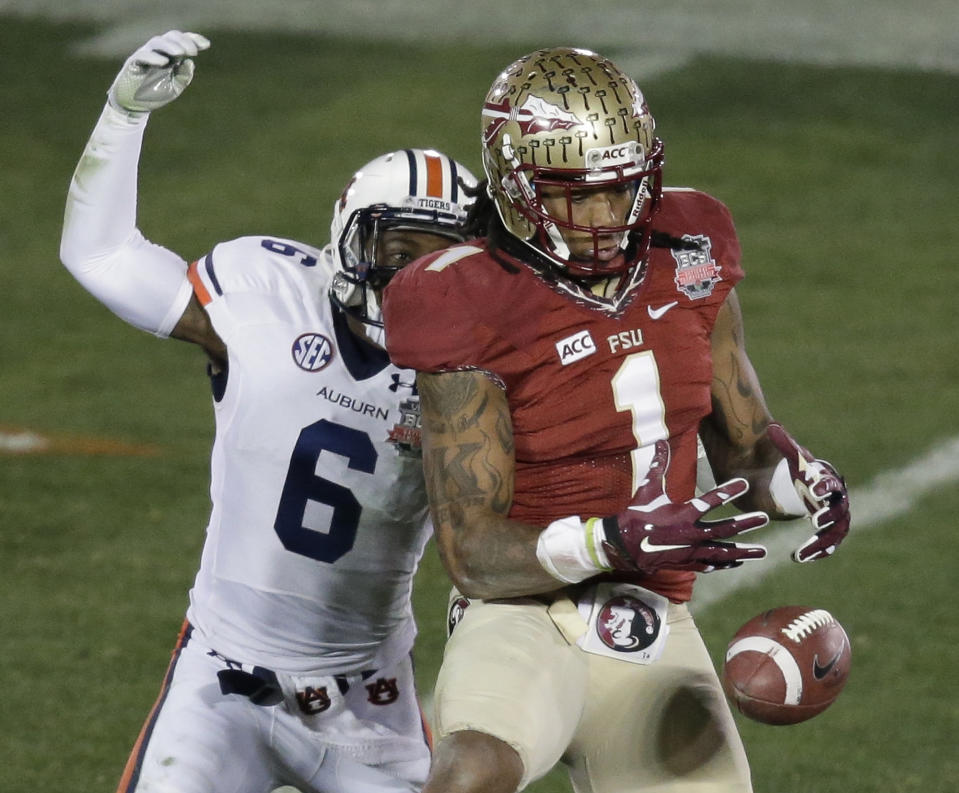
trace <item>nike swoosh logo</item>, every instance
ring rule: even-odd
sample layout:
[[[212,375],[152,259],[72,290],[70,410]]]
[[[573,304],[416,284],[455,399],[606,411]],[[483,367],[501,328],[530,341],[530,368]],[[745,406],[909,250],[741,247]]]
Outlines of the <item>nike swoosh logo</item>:
[[[820,666],[818,656],[818,654],[814,656],[813,675],[816,680],[822,680],[828,674],[838,661],[842,653],[842,648],[841,648],[832,659],[824,666]]]
[[[662,317],[668,311],[672,308],[678,305],[678,300],[654,309],[651,305],[647,307],[649,316],[653,319],[656,320]]]
[[[649,553],[663,552],[663,551],[688,549],[690,545],[655,545],[649,542],[649,537],[644,536],[640,543],[640,550]]]

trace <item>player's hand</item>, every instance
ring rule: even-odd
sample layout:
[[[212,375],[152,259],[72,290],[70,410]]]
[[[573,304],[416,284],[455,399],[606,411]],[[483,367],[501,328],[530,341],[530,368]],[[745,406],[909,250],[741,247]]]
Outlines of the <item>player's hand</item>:
[[[143,114],[164,106],[178,97],[191,82],[194,71],[193,57],[210,46],[210,42],[201,34],[186,32],[170,31],[164,34],[153,37],[128,58],[108,91],[108,99],[112,106],[129,114]]]
[[[792,553],[793,560],[799,562],[813,561],[831,555],[846,536],[850,527],[850,515],[848,494],[843,478],[829,462],[814,458],[811,453],[797,443],[781,424],[775,422],[768,425],[767,436],[786,459],[793,485],[807,512],[816,533]]]
[[[740,566],[744,561],[760,559],[767,555],[764,546],[725,541],[735,535],[765,526],[770,520],[764,512],[754,512],[708,521],[702,519],[706,513],[744,494],[749,486],[745,479],[733,479],[685,502],[673,503],[665,493],[664,478],[669,462],[670,450],[667,442],[662,440],[657,443],[647,479],[638,488],[632,503],[624,512],[603,521],[605,540],[601,543],[611,565],[618,570],[637,570],[647,573],[660,569],[687,570],[703,572]]]

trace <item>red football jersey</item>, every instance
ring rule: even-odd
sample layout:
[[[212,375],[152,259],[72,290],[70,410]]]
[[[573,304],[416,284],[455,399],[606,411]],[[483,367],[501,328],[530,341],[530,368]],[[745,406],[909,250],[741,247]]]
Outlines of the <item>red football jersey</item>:
[[[479,240],[432,254],[399,272],[385,291],[384,309],[389,353],[397,365],[427,372],[473,369],[491,372],[504,386],[512,415],[516,470],[511,518],[541,526],[570,515],[586,517],[612,515],[626,508],[636,487],[645,477],[655,440],[668,437],[672,452],[665,485],[672,500],[685,500],[695,495],[697,427],[711,409],[711,332],[717,311],[731,288],[741,279],[740,248],[728,209],[714,198],[693,190],[666,190],[655,225],[658,230],[700,243],[694,250],[652,248],[645,272],[637,272],[631,285],[614,300],[597,297],[577,286],[543,277],[536,269],[513,259],[516,272],[510,272],[488,254]],[[674,600],[689,600],[694,573],[663,571],[636,581]]]

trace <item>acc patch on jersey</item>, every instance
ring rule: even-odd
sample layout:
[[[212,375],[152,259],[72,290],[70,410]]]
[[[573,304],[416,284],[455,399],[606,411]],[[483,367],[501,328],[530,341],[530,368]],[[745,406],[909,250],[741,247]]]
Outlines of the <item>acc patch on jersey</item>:
[[[681,239],[698,244],[698,250],[681,250],[671,249],[670,252],[677,264],[675,278],[676,287],[691,299],[699,299],[707,297],[712,293],[714,285],[721,280],[720,267],[711,257],[711,240],[704,235],[693,236],[686,234]]]

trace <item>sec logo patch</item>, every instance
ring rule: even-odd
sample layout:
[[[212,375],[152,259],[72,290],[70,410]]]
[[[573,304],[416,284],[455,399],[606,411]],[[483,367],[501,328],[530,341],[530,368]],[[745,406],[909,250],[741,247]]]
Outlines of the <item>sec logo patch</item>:
[[[300,369],[310,372],[318,372],[325,368],[333,358],[333,347],[331,342],[325,335],[314,333],[306,333],[300,335],[294,342],[291,349],[293,361]]]

